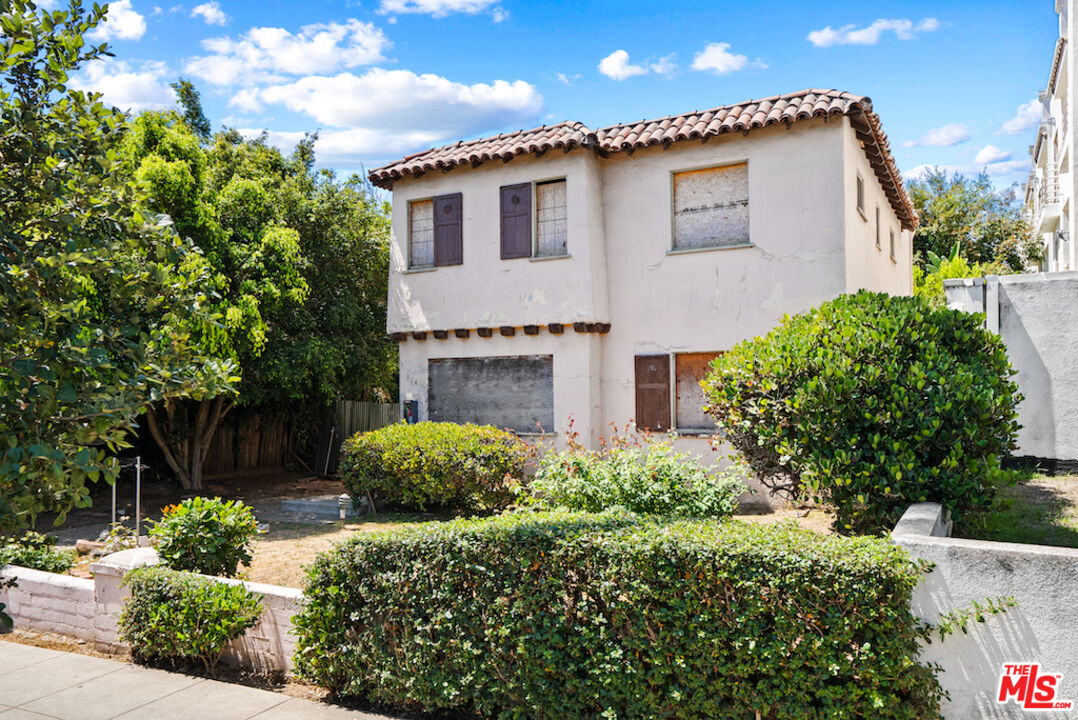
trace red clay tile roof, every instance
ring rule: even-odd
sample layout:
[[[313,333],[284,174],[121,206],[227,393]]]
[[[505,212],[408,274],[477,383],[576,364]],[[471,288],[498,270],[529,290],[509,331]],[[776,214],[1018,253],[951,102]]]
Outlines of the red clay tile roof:
[[[654,145],[669,146],[672,142],[710,137],[736,131],[747,133],[751,130],[782,123],[788,126],[802,119],[835,116],[849,116],[863,148],[905,229],[916,229],[917,216],[906,193],[886,136],[869,98],[833,90],[812,89],[799,92],[635,123],[614,125],[593,131],[578,122],[568,122],[451,145],[414,154],[369,172],[371,181],[379,187],[391,188],[394,181],[407,176],[415,177],[434,169],[446,171],[465,164],[476,166],[488,160],[499,159],[507,162],[518,155],[532,153],[540,156],[549,150],[560,149],[566,152],[578,147],[591,149],[605,156],[617,152],[628,152]]]

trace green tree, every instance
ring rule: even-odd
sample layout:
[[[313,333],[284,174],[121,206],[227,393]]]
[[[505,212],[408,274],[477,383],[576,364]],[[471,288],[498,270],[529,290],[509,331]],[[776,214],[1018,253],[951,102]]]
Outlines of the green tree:
[[[150,402],[209,397],[231,390],[233,364],[201,355],[189,330],[194,326],[213,328],[217,322],[202,290],[210,269],[204,258],[176,234],[167,218],[150,214],[142,191],[127,179],[117,146],[126,125],[123,114],[101,104],[99,97],[68,88],[68,76],[83,64],[109,54],[105,45],[87,47],[82,38],[105,18],[105,7],[86,11],[74,0],[67,12],[43,12],[28,0],[0,0],[0,317],[0,514],[0,533],[32,525],[40,512],[56,512],[61,520],[72,507],[88,504],[90,482],[113,481],[119,468],[108,452],[124,445],[129,430]]]
[[[999,262],[983,263],[970,263],[961,253],[961,244],[956,243],[949,256],[941,257],[932,251],[928,251],[928,258],[924,267],[915,264],[913,271],[914,296],[923,298],[934,308],[946,307],[946,295],[943,280],[982,277],[988,275],[998,275],[1013,274],[1013,269]]]
[[[1021,218],[1021,207],[1013,187],[1003,190],[996,190],[986,172],[972,178],[957,173],[950,175],[944,170],[935,167],[920,179],[907,183],[907,189],[921,221],[913,240],[916,262],[923,267],[930,251],[945,257],[958,242],[962,256],[974,263],[1000,263],[1019,273],[1029,264],[1041,260],[1041,250],[1029,227]]]
[[[265,137],[247,140],[234,130],[219,131],[205,146],[183,116],[173,112],[147,112],[133,120],[124,148],[130,169],[152,196],[154,209],[172,216],[180,233],[194,242],[211,267],[217,312],[225,319],[222,326],[190,328],[204,351],[233,359],[243,371],[239,396],[160,403],[147,417],[148,430],[165,453],[166,461],[186,489],[200,489],[204,459],[220,422],[235,404],[293,417],[299,409],[319,408],[334,397],[362,397],[390,384],[393,374],[393,347],[385,338],[384,325],[388,263],[388,222],[385,208],[356,180],[338,184],[332,174],[313,172],[313,137],[306,139],[289,157],[266,144]]]
[[[181,77],[169,86],[177,93],[178,101],[184,111],[184,119],[189,128],[205,141],[210,139],[212,129],[209,121],[205,114],[201,103],[200,94],[191,82]]]

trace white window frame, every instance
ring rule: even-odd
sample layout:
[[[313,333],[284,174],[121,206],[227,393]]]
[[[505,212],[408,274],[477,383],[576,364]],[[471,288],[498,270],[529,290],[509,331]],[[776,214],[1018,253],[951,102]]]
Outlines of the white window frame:
[[[546,260],[565,258],[570,256],[569,247],[568,209],[569,203],[568,182],[566,176],[559,176],[531,181],[531,188],[532,198],[531,202],[532,216],[532,253],[529,259],[541,261]],[[565,252],[553,255],[538,255],[539,234],[538,229],[539,218],[538,197],[537,186],[547,184],[561,182],[565,183],[566,195],[566,243]]]
[[[432,271],[436,269],[435,259],[434,236],[434,227],[433,208],[434,196],[430,196],[411,199],[407,201],[406,215],[407,219],[405,232],[406,236],[405,260],[406,270],[415,272]],[[412,260],[413,256],[412,249],[413,233],[412,235],[413,203],[430,202],[432,207],[431,248],[431,260],[430,264],[422,265],[414,265]]]

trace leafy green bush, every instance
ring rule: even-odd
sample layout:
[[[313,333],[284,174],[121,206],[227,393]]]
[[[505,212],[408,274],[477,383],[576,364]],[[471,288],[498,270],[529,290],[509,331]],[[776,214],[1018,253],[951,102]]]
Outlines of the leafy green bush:
[[[121,639],[131,644],[133,654],[140,659],[200,659],[209,673],[213,674],[226,645],[256,624],[262,612],[261,596],[248,590],[240,584],[230,584],[161,567],[132,569],[124,578],[124,583],[130,587],[131,595],[125,602],[119,623]]]
[[[714,361],[704,384],[711,412],[728,438],[766,485],[777,491],[807,495],[833,504],[839,531],[876,532],[890,529],[911,502],[938,501],[948,508],[956,519],[967,509],[989,504],[1003,474],[998,458],[1013,448],[1017,431],[1016,404],[1020,398],[1002,340],[982,327],[982,317],[946,309],[934,309],[918,298],[894,297],[864,291],[828,302],[806,313],[786,318],[771,333],[740,344]]]
[[[549,452],[540,460],[538,470],[530,485],[530,502],[539,507],[558,507],[591,512],[620,508],[636,513],[694,517],[727,516],[735,511],[739,496],[748,489],[737,479],[724,475],[713,477],[706,466],[689,454],[676,452],[668,442],[658,442],[640,447],[616,446],[600,454],[572,448],[559,453]]]
[[[194,497],[166,508],[161,519],[153,525],[149,533],[156,541],[157,550],[163,564],[174,570],[189,571],[210,575],[234,576],[240,564],[249,565],[251,558],[251,542],[258,532],[257,523],[251,508],[239,501],[224,501],[219,498]]]
[[[8,564],[54,573],[65,573],[75,564],[75,556],[73,552],[56,550],[55,546],[57,542],[56,538],[28,530],[19,540],[11,539],[0,545],[0,566]]]
[[[1002,275],[1011,274],[1015,271],[1001,262],[985,263],[970,262],[962,255],[960,243],[956,243],[947,257],[942,257],[929,250],[924,269],[916,265],[913,267],[914,296],[924,298],[932,307],[941,308],[946,306],[946,295],[943,281],[948,279],[977,278],[987,275]]]
[[[766,526],[735,521],[647,519],[625,513],[587,514],[558,511],[415,525],[401,531],[358,535],[318,558],[309,571],[304,609],[295,619],[298,634],[297,669],[302,676],[342,694],[408,709],[463,711],[487,718],[752,718],[754,710],[768,718],[935,718],[940,690],[930,669],[917,664],[919,644],[928,634],[910,613],[910,596],[923,570],[893,544],[876,538],[823,536],[788,525]]]
[[[529,452],[528,446],[511,433],[493,427],[443,422],[422,422],[414,424],[399,423],[370,432],[358,434],[343,443],[340,470],[346,489],[357,500],[369,492],[377,494],[382,500],[401,507],[419,510],[442,508],[473,510],[492,510],[502,508],[511,503],[524,475],[524,464]]]

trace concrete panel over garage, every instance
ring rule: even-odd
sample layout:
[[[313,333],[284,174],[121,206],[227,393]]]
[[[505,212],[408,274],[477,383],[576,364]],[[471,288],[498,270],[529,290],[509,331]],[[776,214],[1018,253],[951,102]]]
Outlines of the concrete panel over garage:
[[[531,355],[528,356],[430,359],[428,366],[428,395],[430,420],[487,424],[522,432],[551,431],[554,427],[553,355]]]

